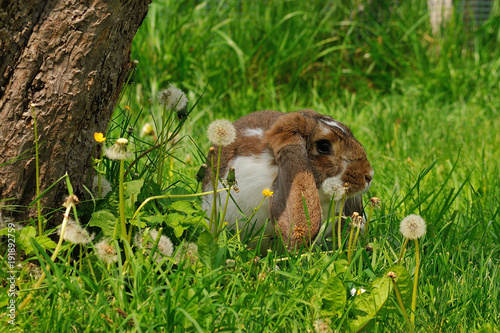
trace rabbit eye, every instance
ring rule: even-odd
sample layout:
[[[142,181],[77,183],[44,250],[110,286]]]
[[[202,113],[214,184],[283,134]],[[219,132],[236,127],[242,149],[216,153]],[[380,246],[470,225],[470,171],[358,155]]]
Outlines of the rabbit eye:
[[[316,147],[317,151],[321,154],[329,154],[331,150],[331,143],[327,140],[321,140],[316,142]]]

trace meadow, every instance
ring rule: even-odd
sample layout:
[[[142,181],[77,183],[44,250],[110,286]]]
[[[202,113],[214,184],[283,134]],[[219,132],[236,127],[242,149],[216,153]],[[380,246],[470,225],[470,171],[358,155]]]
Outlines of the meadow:
[[[439,33],[433,35],[425,1],[191,1],[155,0],[133,43],[132,58],[138,62],[101,143],[108,150],[118,138],[128,138],[128,157],[117,161],[96,154],[95,168],[111,185],[111,192],[101,196],[90,188],[88,197],[67,205],[87,233],[87,242],[66,240],[57,246],[57,227],[33,239],[37,224],[17,232],[18,246],[26,253],[18,280],[19,302],[31,297],[16,317],[17,326],[5,325],[10,331],[75,332],[350,332],[500,332],[500,179],[499,175],[500,117],[500,8],[496,2],[489,20],[479,26],[465,23],[459,10]],[[216,237],[207,232],[196,176],[210,146],[206,132],[209,124],[216,119],[235,120],[255,110],[295,111],[306,108],[329,115],[349,126],[366,151],[376,176],[364,200],[371,219],[367,233],[355,244],[351,259],[347,254],[347,234],[344,238],[343,250],[325,251],[315,247],[288,254],[271,252],[265,257],[226,230]],[[417,242],[409,241],[401,261],[397,262],[406,238],[399,232],[402,218],[416,213],[426,221],[426,234]],[[167,109],[155,97],[171,84],[183,90],[189,101],[186,116]],[[413,288],[418,251],[419,257],[418,289]],[[410,310],[411,296],[416,291],[416,311]],[[381,200],[376,208],[367,204],[373,196]],[[9,298],[2,294],[0,304],[7,307]],[[97,244],[108,239],[103,251]],[[386,275],[396,272],[396,282]]]

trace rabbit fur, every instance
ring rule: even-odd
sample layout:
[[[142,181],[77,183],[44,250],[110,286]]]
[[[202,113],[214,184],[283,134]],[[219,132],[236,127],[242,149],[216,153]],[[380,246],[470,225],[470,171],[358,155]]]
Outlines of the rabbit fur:
[[[264,237],[261,246],[265,249],[270,246],[269,239],[277,238],[282,239],[282,243],[289,251],[303,244],[310,245],[320,230],[322,220],[326,219],[333,198],[336,203],[336,210],[340,210],[340,201],[344,193],[347,199],[344,206],[344,216],[349,216],[355,211],[361,213],[363,209],[361,195],[369,189],[374,173],[361,144],[356,140],[348,127],[330,117],[308,109],[295,112],[285,113],[267,110],[255,112],[241,118],[234,123],[237,135],[235,142],[221,149],[220,179],[225,179],[230,167],[234,167],[239,192],[232,191],[225,218],[229,228],[240,231],[243,236],[250,234],[260,235],[264,227]],[[202,185],[204,192],[213,190],[211,170],[209,166]],[[202,206],[209,211],[213,202],[213,195],[207,195]],[[262,202],[264,188],[274,192],[272,196]],[[210,153],[207,160],[217,160],[218,146]],[[227,192],[219,192],[218,203],[225,203]],[[256,212],[250,222],[246,219]],[[224,188],[219,180],[218,188]],[[263,202],[258,212],[254,211]],[[331,224],[327,232],[331,235]]]

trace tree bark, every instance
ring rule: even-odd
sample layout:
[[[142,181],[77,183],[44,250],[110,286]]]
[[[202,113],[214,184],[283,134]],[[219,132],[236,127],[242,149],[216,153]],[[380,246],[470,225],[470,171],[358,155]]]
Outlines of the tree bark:
[[[83,193],[83,185],[92,169],[91,155],[95,145],[93,132],[105,132],[123,85],[131,68],[130,51],[132,41],[147,12],[150,0],[60,0],[56,1],[22,0],[0,0],[0,208],[15,205],[28,206],[36,197],[36,190],[33,119],[31,105],[35,105],[39,147],[40,185],[42,192],[67,172],[78,196]],[[66,190],[60,185],[55,187],[41,199],[46,212],[61,206]],[[34,211],[23,209],[15,214],[16,220],[26,220]]]

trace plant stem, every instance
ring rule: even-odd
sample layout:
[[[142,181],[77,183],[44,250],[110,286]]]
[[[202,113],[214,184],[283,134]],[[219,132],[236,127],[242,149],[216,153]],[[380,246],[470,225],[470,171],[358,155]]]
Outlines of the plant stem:
[[[358,240],[360,229],[359,227],[355,227],[356,229],[356,231],[353,242],[351,247],[351,242],[353,231],[354,229],[351,228],[350,236],[349,240],[348,253],[348,261],[349,265],[351,263],[351,259],[352,253]]]
[[[98,181],[98,197],[101,198],[102,196],[102,187],[101,183],[102,173],[101,175],[102,162],[104,153],[104,149],[101,147],[100,159],[98,163],[97,169]]]
[[[71,204],[66,207],[65,212],[63,216],[63,221],[62,223],[60,237],[58,243],[50,259],[54,262],[58,254],[61,249],[67,224],[69,220],[69,215],[71,210],[75,205]],[[30,301],[33,297],[33,291],[31,291],[21,304],[20,304],[17,311],[21,311]],[[45,271],[43,271],[40,277],[36,283],[35,283],[31,289],[35,289],[39,288],[41,284],[44,280],[46,276]],[[73,191],[71,185],[69,181],[69,177],[66,173],[65,177],[68,185],[68,189],[70,196],[73,195]],[[46,264],[46,271],[50,271],[50,265]]]
[[[365,225],[365,229],[363,237],[365,239],[367,237],[368,233],[369,222],[370,222],[374,209],[374,206],[370,205],[370,208]]]
[[[360,231],[360,229],[358,226],[356,232],[354,239],[353,244],[354,242],[354,245],[357,243]]]
[[[337,228],[338,248],[341,254],[342,250],[341,233],[341,226],[343,210],[346,197],[346,195],[344,194],[341,201],[341,205],[338,218],[337,227]]]
[[[173,195],[168,194],[164,195],[153,196],[146,199],[137,209],[132,217],[132,221],[133,220],[135,219],[137,215],[148,202],[152,200],[166,198],[181,198],[194,197],[206,195],[214,193],[211,191],[208,192],[198,193],[193,194]],[[222,189],[216,191],[219,192],[230,190],[227,188]]]
[[[352,244],[353,235],[354,231],[354,228],[351,228],[350,233],[348,245],[348,264],[352,263],[351,262],[352,248],[351,250]]]
[[[229,199],[230,197],[230,191],[231,187],[229,187],[227,191],[227,193],[225,205],[222,213],[221,220],[221,224],[218,229],[217,231],[216,229],[216,236],[221,231],[223,226],[226,213]]]
[[[218,176],[219,162],[217,165],[215,170],[214,167],[214,154],[211,154],[211,163],[212,171],[211,169],[213,192],[213,202],[211,215],[210,224],[210,229],[211,233],[214,226],[214,221],[215,223],[215,227],[217,230],[218,224],[217,222],[216,224],[217,212],[217,200],[216,193],[218,186]],[[220,148],[219,146],[219,150],[220,152]]]
[[[396,264],[399,264],[402,259],[403,255],[404,255],[405,249],[409,240],[410,239],[406,239],[402,247],[399,258],[398,259],[396,262]]]
[[[413,290],[411,308],[411,322],[415,327],[415,316],[416,308],[417,288],[418,284],[419,268],[420,263],[419,246],[418,239],[415,239],[415,242],[416,260],[414,277],[413,286]]]
[[[121,234],[123,238],[124,242],[127,238],[126,223],[125,216],[125,212],[124,191],[124,159],[120,160],[119,181],[119,212],[120,216]]]
[[[405,322],[412,333],[414,332],[414,330],[413,326],[410,322],[406,311],[404,306],[400,292],[397,284],[395,280],[396,279],[391,278],[392,282],[393,282],[394,290],[395,290],[397,299],[405,320]]]

